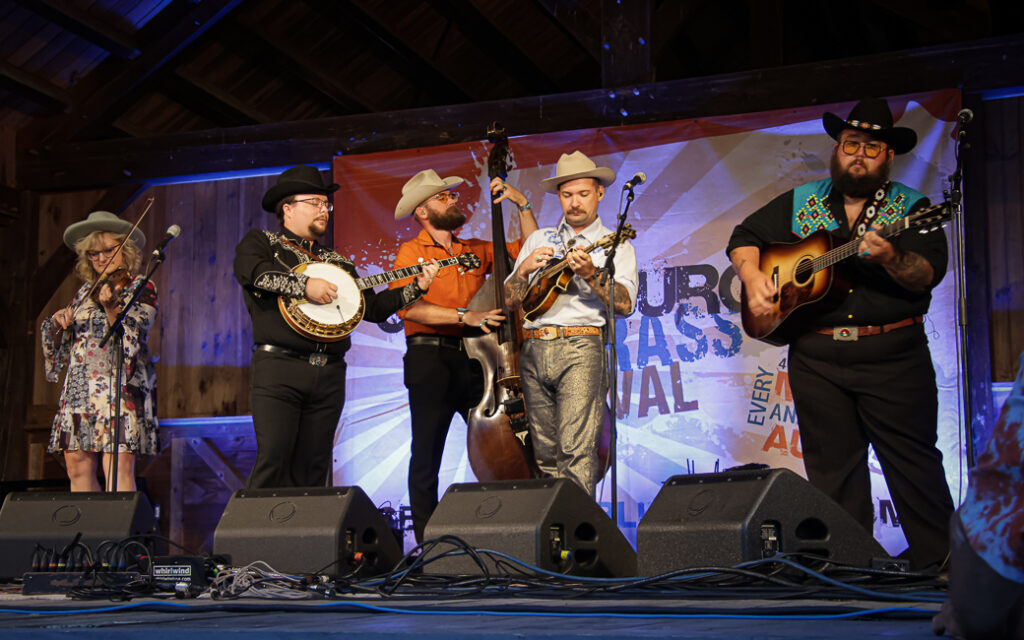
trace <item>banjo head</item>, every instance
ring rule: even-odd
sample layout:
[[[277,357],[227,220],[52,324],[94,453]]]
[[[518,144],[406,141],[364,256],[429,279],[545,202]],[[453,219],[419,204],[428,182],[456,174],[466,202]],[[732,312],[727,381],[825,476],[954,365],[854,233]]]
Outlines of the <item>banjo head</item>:
[[[343,268],[327,263],[312,262],[299,265],[293,271],[312,277],[323,279],[337,286],[337,297],[332,303],[320,305],[301,299],[279,297],[279,305],[285,319],[292,328],[302,335],[318,341],[332,342],[341,340],[354,330],[362,318],[364,311],[364,299],[355,281]]]

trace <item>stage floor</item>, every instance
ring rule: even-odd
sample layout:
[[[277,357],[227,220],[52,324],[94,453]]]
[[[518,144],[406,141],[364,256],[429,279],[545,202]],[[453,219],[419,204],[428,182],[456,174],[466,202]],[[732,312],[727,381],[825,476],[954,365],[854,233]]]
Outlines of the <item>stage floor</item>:
[[[247,639],[342,636],[353,639],[415,638],[419,640],[518,640],[529,638],[766,639],[831,638],[841,640],[870,637],[918,639],[933,638],[928,621],[940,605],[920,602],[884,602],[860,600],[699,598],[661,597],[503,597],[499,596],[442,598],[358,596],[326,601],[274,599],[243,597],[231,600],[134,598],[129,602],[71,600],[64,596],[27,596],[10,592],[0,595],[0,634],[6,640],[74,637],[80,639],[144,637],[150,640],[184,637],[189,634],[243,636]]]

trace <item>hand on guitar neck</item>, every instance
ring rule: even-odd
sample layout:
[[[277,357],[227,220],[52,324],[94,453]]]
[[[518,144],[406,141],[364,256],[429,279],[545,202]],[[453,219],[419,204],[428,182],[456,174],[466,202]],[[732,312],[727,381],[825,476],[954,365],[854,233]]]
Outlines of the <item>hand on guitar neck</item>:
[[[311,277],[307,281],[304,294],[307,301],[317,304],[329,304],[338,298],[338,287],[329,281],[321,278]],[[421,272],[416,278],[416,285],[425,293],[441,267],[436,259],[423,263]]]

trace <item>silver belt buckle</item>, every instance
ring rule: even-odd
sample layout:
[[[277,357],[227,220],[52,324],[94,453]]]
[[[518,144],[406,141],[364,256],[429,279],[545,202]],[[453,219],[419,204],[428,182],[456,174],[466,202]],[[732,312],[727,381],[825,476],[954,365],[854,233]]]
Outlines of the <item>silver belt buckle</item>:
[[[833,329],[833,340],[838,341],[858,341],[858,330],[856,326],[835,326]]]
[[[313,366],[321,367],[325,366],[328,361],[328,357],[327,354],[321,353],[311,353],[309,356],[309,363]]]

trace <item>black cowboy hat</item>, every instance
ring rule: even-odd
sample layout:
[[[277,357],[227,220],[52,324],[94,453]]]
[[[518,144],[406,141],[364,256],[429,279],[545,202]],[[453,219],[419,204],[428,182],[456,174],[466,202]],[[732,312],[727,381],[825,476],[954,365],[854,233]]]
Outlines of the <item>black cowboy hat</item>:
[[[825,130],[832,138],[838,141],[842,130],[849,129],[866,132],[873,138],[886,143],[892,147],[896,154],[908,153],[917,143],[917,134],[910,128],[893,126],[893,116],[886,101],[882,99],[866,98],[857,103],[850,112],[846,120],[830,112],[824,114],[822,120]]]
[[[300,165],[286,170],[278,176],[276,185],[270,188],[262,198],[262,207],[265,211],[274,212],[279,201],[288,196],[304,193],[311,193],[327,195],[339,189],[339,184],[324,184],[319,170],[312,166]]]

